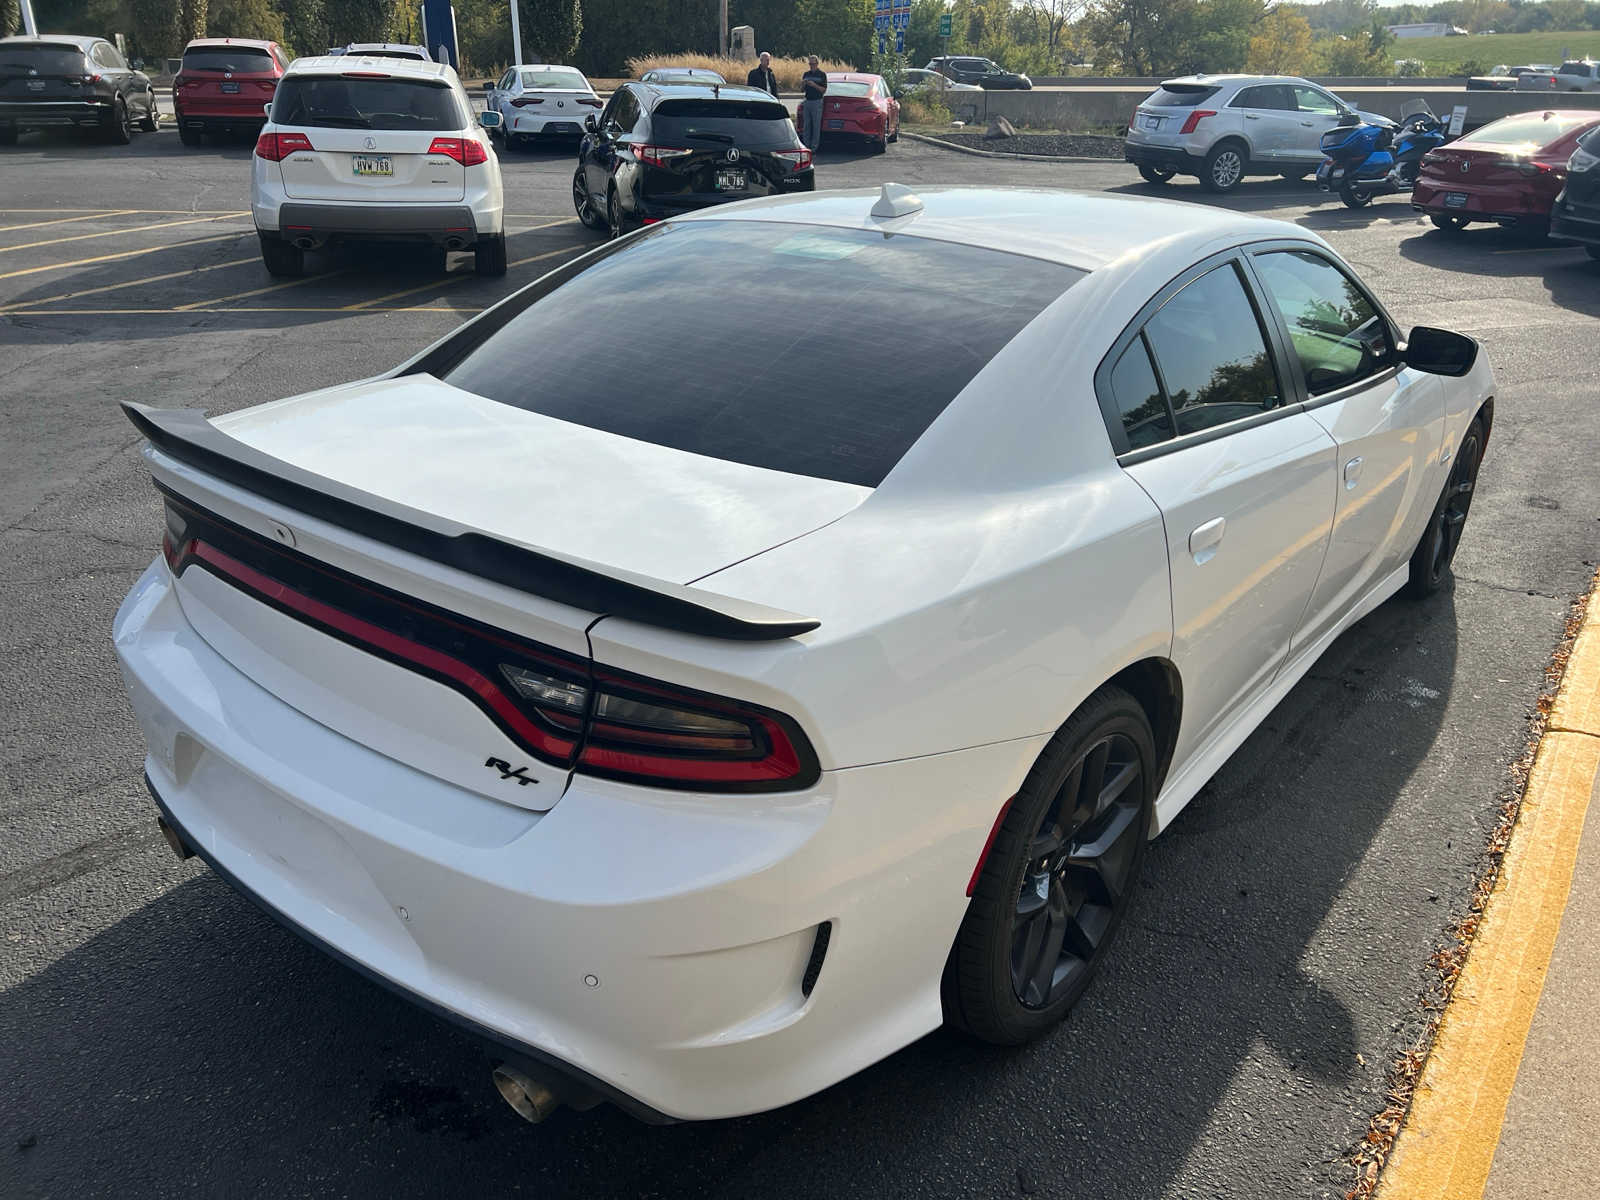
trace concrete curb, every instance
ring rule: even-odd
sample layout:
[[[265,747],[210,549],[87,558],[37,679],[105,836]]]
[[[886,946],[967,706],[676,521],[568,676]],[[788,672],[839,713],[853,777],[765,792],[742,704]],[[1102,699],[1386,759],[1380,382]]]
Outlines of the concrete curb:
[[[1114,159],[1102,157],[1037,155],[1013,152],[986,151],[964,146],[934,137],[902,130],[900,137],[958,153],[987,158],[1058,163],[1106,163],[1119,161]]]

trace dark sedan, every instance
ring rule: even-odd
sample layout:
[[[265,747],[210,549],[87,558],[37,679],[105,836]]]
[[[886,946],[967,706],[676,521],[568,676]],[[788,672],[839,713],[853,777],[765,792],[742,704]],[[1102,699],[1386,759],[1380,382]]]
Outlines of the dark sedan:
[[[969,56],[940,56],[930,60],[925,69],[934,71],[957,83],[970,84],[988,90],[1031,90],[1033,83],[1027,75],[1008,71],[989,59]]]
[[[584,225],[617,236],[678,214],[732,201],[814,190],[813,154],[800,142],[787,108],[765,91],[743,85],[658,85],[639,82],[619,86],[601,114],[587,117],[573,184],[574,205]]]
[[[63,127],[95,130],[113,143],[127,144],[136,125],[147,132],[157,131],[159,118],[154,88],[148,76],[129,67],[116,47],[105,39],[70,35],[14,36],[0,39],[0,144],[14,144],[20,132],[32,128]]]

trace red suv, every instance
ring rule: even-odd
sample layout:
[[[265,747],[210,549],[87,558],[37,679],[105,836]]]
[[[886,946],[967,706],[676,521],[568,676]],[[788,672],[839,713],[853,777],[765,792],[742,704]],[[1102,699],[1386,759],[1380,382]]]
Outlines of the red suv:
[[[257,132],[265,122],[264,105],[271,101],[290,58],[276,42],[228,38],[209,38],[190,41],[184,50],[181,69],[173,81],[174,103],[181,140],[186,147],[200,145],[205,133]]]

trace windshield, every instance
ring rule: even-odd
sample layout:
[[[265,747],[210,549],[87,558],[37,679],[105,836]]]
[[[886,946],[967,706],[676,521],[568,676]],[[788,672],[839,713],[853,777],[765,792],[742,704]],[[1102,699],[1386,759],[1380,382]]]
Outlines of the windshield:
[[[36,45],[0,47],[0,74],[26,73],[30,68],[46,75],[69,74],[82,74],[85,69],[84,53],[75,46],[46,44]]]
[[[584,76],[577,70],[525,70],[521,72],[521,81],[524,89],[567,89],[589,91],[589,86]]]
[[[664,101],[655,108],[650,119],[653,141],[666,146],[691,145],[697,141],[709,141],[751,149],[785,149],[798,147],[800,143],[786,107],[776,102],[677,99]]]
[[[827,94],[831,97],[864,97],[869,95],[873,86],[869,83],[855,81],[830,79],[827,86]]]
[[[278,125],[401,130],[458,130],[468,124],[450,86],[422,81],[395,79],[358,79],[291,75],[282,81],[274,98],[271,120]]]
[[[182,59],[182,69],[186,71],[209,70],[245,72],[264,71],[272,69],[271,57],[265,48],[225,46],[197,48],[186,50]]]
[[[729,462],[875,487],[966,384],[1033,318],[1084,275],[1072,267],[1009,253],[874,231],[738,220],[700,220],[658,226],[538,296],[499,324],[417,365],[455,387],[568,422]],[[596,330],[627,331],[604,339],[604,352],[596,353]],[[959,290],[929,281],[961,279]]]

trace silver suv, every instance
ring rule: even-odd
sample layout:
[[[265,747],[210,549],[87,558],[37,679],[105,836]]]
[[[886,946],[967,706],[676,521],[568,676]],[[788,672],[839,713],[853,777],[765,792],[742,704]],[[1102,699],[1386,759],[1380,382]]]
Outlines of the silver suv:
[[[1330,91],[1299,77],[1239,75],[1197,75],[1168,80],[1137,107],[1130,121],[1125,142],[1125,160],[1135,164],[1147,182],[1161,185],[1180,173],[1197,176],[1202,187],[1217,194],[1231,191],[1245,175],[1277,174],[1296,180],[1312,173],[1321,161],[1320,135],[1353,110]],[[1364,122],[1394,125],[1387,117],[1357,112]]]

